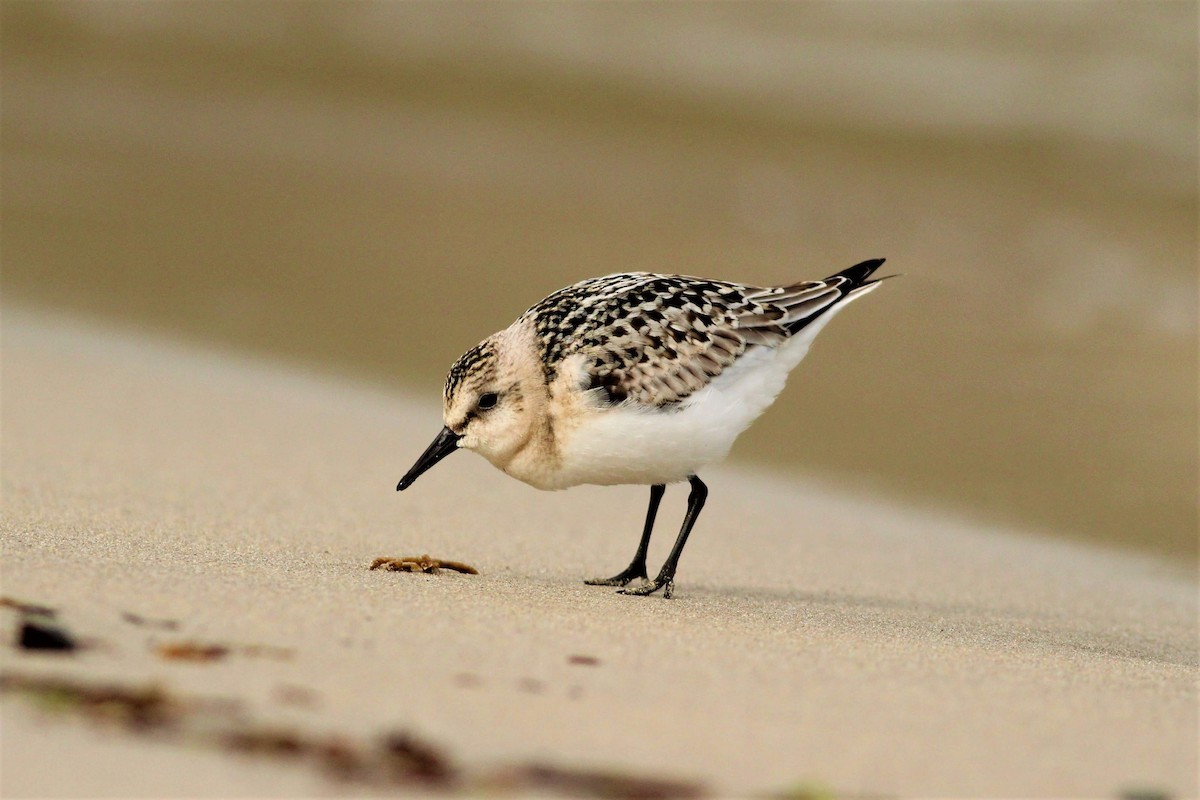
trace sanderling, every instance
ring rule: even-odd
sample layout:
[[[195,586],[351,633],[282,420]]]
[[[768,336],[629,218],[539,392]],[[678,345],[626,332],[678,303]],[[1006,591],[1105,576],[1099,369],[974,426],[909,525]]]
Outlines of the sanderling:
[[[670,598],[681,552],[707,497],[707,488],[696,471],[726,455],[736,438],[772,403],[818,333],[843,306],[876,288],[882,279],[868,280],[884,259],[862,262],[823,280],[764,288],[676,275],[626,273],[586,280],[547,296],[509,326],[467,351],[450,369],[443,391],[443,429],[398,484],[397,491],[407,489],[420,475],[458,448],[475,450],[503,472],[537,488],[556,490],[582,484],[647,484],[651,487],[649,507],[637,550],[629,567],[612,577],[589,580],[587,584],[621,586],[623,594],[648,595],[660,589]],[[647,550],[658,506],[667,484],[687,480],[691,487],[685,519],[670,554],[653,582],[647,576]]]

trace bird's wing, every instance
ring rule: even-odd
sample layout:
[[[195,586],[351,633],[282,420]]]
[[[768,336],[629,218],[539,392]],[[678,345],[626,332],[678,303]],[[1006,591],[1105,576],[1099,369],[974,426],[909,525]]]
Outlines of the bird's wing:
[[[584,282],[553,295],[526,313],[543,317],[538,327],[549,365],[579,354],[586,388],[596,390],[605,403],[661,407],[680,402],[709,383],[752,347],[775,347],[861,286],[879,263],[875,263],[862,274],[850,274],[856,267],[821,281],[810,281],[786,287],[761,288],[680,276],[639,273],[616,275]]]

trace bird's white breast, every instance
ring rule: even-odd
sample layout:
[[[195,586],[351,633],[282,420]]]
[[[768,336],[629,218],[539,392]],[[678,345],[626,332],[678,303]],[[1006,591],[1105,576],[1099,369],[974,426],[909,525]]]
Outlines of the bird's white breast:
[[[679,406],[651,409],[628,404],[595,411],[580,420],[575,427],[566,426],[558,443],[560,465],[547,488],[563,488],[584,483],[605,485],[670,483],[684,480],[705,465],[724,458],[738,436],[771,404],[784,386],[789,372],[804,356],[809,343],[792,340],[779,349],[759,348],[745,354],[735,365]]]

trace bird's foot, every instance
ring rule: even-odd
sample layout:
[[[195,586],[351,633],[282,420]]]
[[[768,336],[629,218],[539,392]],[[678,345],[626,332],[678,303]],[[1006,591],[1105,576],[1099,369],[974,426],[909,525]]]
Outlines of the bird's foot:
[[[626,586],[635,579],[647,580],[647,572],[644,564],[632,564],[620,573],[608,578],[596,578],[585,580],[585,584],[589,585],[612,586]]]
[[[652,581],[647,580],[641,585],[637,587],[619,589],[617,593],[634,596],[648,596],[663,588],[663,599],[672,599],[674,586],[673,576],[667,577],[661,575]]]

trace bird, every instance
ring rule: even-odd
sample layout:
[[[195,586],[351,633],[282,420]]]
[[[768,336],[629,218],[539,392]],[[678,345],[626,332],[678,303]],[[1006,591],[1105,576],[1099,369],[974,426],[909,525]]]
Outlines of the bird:
[[[701,468],[724,458],[739,435],[772,404],[822,328],[846,305],[877,288],[884,278],[871,279],[885,259],[864,261],[823,279],[766,288],[679,275],[635,272],[592,278],[556,291],[526,310],[515,322],[469,349],[449,368],[442,395],[444,427],[396,486],[398,492],[409,488],[422,474],[457,450],[473,450],[505,473],[538,489],[557,490],[579,485],[650,485],[650,500],[637,550],[628,567],[611,577],[586,580],[587,585],[617,586],[623,595],[672,597],[679,558],[708,497],[708,486],[696,475]],[[686,481],[691,485],[683,524],[664,564],[654,579],[647,577],[647,551],[665,485]]]

